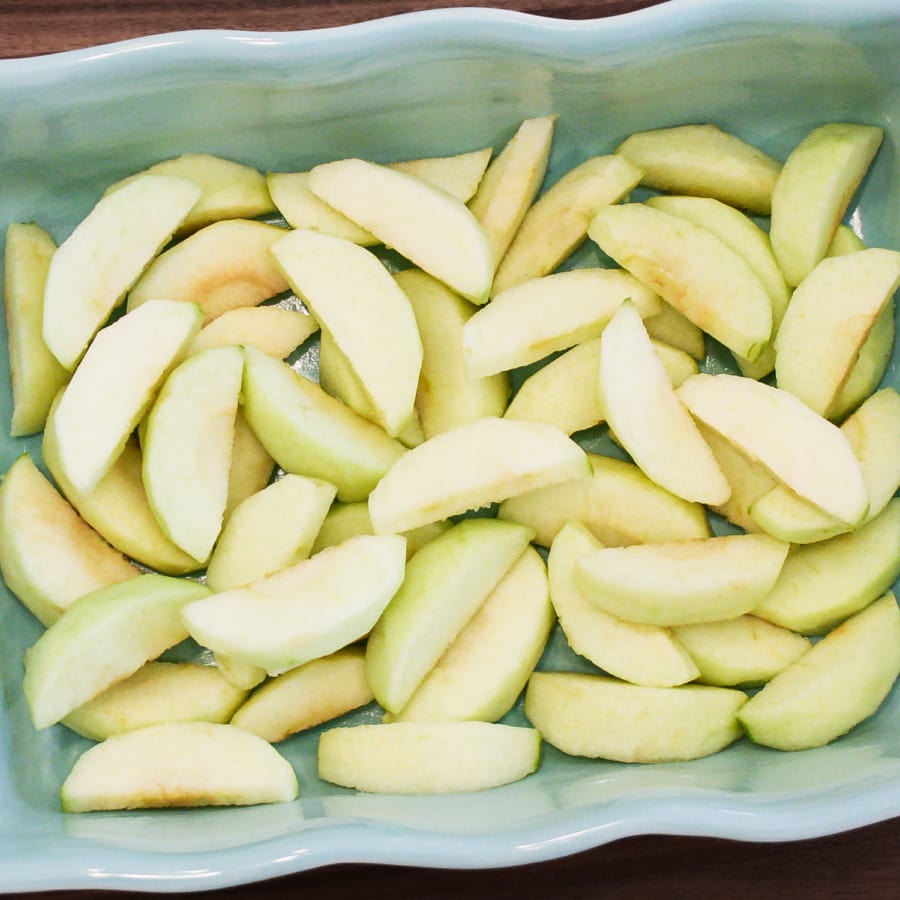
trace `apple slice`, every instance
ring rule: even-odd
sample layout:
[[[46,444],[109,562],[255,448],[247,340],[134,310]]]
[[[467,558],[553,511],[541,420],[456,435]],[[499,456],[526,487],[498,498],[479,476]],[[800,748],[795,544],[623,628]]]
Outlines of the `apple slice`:
[[[223,677],[232,685],[244,691],[249,691],[266,680],[268,676],[265,669],[224,654],[213,653],[216,668],[220,671]]]
[[[776,479],[825,511],[854,528],[866,514],[868,501],[859,463],[843,433],[835,426],[811,410],[791,393],[751,379],[726,374],[710,375],[701,373],[688,379],[678,390],[678,396],[696,418],[727,439],[752,461],[761,463]]]
[[[369,498],[369,511],[376,534],[399,533],[545,486],[589,474],[589,466],[584,451],[573,441],[557,429],[537,423],[487,417],[459,426],[435,436],[398,459],[373,490]]]
[[[42,331],[45,281],[56,245],[48,234],[36,225],[13,223],[7,227],[4,262],[4,301],[8,333],[9,365],[13,398],[13,412],[9,431],[13,438],[42,431],[52,401],[69,376],[45,343]]]
[[[700,671],[699,681],[717,686],[751,686],[765,683],[798,659],[811,645],[807,639],[791,631],[771,624],[755,616],[746,615],[723,621],[678,626],[673,629],[674,636],[690,655]]]
[[[87,494],[78,493],[67,480],[59,461],[56,440],[52,427],[52,410],[42,448],[45,463],[68,500],[86,522],[114,547],[135,561],[169,575],[181,575],[201,568],[200,563],[175,545],[162,531],[148,502],[142,476],[142,455],[136,438],[129,439],[119,457],[93,491]]]
[[[373,629],[367,645],[367,675],[375,697],[386,710],[396,713],[404,707],[418,686],[526,548],[532,536],[531,530],[521,525],[489,519],[477,518],[462,521],[418,551],[409,561],[403,584]]]
[[[703,331],[671,305],[663,301],[661,311],[655,315],[647,318],[644,325],[652,339],[657,340],[682,350],[698,361],[703,361],[706,355],[705,336]]]
[[[829,123],[813,130],[791,152],[773,189],[770,232],[773,250],[788,283],[793,286],[799,285],[825,255],[851,199],[882,143],[883,133],[881,127],[844,123]]]
[[[730,495],[730,487],[688,412],[675,394],[668,375],[652,345],[636,309],[630,301],[625,301],[602,334],[599,374],[599,397],[610,427],[641,469],[656,483],[685,500],[715,504],[723,503]]]
[[[75,763],[60,792],[63,812],[74,813],[102,810],[167,807],[232,806],[285,802],[295,799],[298,793],[298,783],[292,767],[271,745],[256,736],[229,725],[200,722],[176,722],[152,726],[112,737],[84,752]]]
[[[433,794],[483,790],[519,780],[536,770],[539,763],[541,736],[535,729],[480,722],[400,722],[332,729],[321,734],[318,751],[318,775],[323,780],[364,791],[384,793]]]
[[[268,484],[275,466],[275,462],[260,442],[248,424],[239,406],[234,422],[234,438],[232,448],[225,513],[226,521],[237,506],[246,499],[261,490]]]
[[[754,614],[773,623],[806,634],[819,634],[860,610],[893,585],[900,571],[900,497],[891,501],[878,516],[855,532],[805,546],[794,547],[772,589],[753,609]]]
[[[692,124],[633,133],[615,150],[645,172],[641,184],[669,193],[695,195],[714,198],[731,205],[764,215],[770,212],[772,191],[782,168],[778,162],[751,145],[711,124],[696,125]]]
[[[236,507],[223,529],[207,566],[207,585],[216,593],[249,583],[309,557],[315,539],[336,492],[335,487],[329,483],[296,475],[286,474],[263,490],[249,497]]]
[[[881,311],[892,299],[900,280],[900,252],[874,248],[821,260],[796,288],[776,339],[776,374],[778,387],[793,393],[819,414],[825,416],[848,377],[864,343]]]
[[[636,684],[660,687],[669,687],[692,681],[700,671],[669,629],[651,625],[632,624],[607,614],[585,598],[575,583],[574,573],[577,560],[590,554],[602,546],[585,526],[576,521],[569,521],[553,540],[548,560],[550,596],[562,629],[571,648],[611,675]]]
[[[176,233],[178,237],[221,219],[253,218],[273,212],[275,208],[266,185],[265,177],[254,168],[225,158],[203,153],[188,153],[153,164],[136,175],[131,176],[110,186],[105,193],[110,194],[144,174],[163,175],[185,178],[197,184],[202,190],[200,198],[182,222]]]
[[[768,235],[745,214],[713,198],[684,196],[657,196],[649,199],[647,205],[681,217],[709,230],[745,260],[765,287],[771,300],[773,319],[773,336],[776,335],[791,296],[789,289],[775,259]],[[737,362],[744,376],[760,379],[772,371],[775,364],[775,348],[770,343],[753,362],[737,357]]]
[[[156,390],[182,358],[200,328],[202,313],[196,305],[168,300],[155,300],[103,329],[94,340],[80,365],[53,408],[45,433],[52,432],[60,467],[75,490],[80,493],[90,493],[121,453],[127,439],[151,403]]]
[[[200,306],[209,321],[232,309],[254,306],[288,289],[288,283],[268,252],[272,244],[286,234],[285,229],[255,220],[234,219],[217,222],[207,226],[164,252],[152,263],[129,292],[127,309],[132,310],[149,300],[159,297],[195,303]]]
[[[622,156],[614,154],[591,158],[569,170],[536,201],[527,212],[500,263],[495,276],[493,290],[494,296],[516,285],[552,272],[586,239],[588,225],[600,209],[625,197],[640,181],[643,172]]]
[[[346,159],[320,165],[311,170],[309,186],[315,194],[418,266],[473,302],[483,303],[489,295],[494,268],[494,259],[490,244],[477,219],[462,202],[417,177],[359,159]]]
[[[599,336],[623,301],[630,298],[642,318],[657,313],[660,307],[658,297],[628,273],[613,269],[587,268],[553,274],[520,283],[499,294],[465,323],[462,338],[466,370],[470,377],[483,377],[536,362],[555,352]]]
[[[847,225],[839,224],[826,253],[827,258],[866,249],[866,245],[860,237]]]
[[[654,483],[633,463],[589,453],[590,474],[526,493],[502,502],[498,512],[499,518],[521,523],[533,529],[536,543],[549,548],[568,520],[579,520],[603,545],[614,546],[705,538],[711,535],[703,506],[680,499]]]
[[[412,416],[422,357],[422,348],[414,315],[408,299],[378,259],[366,250],[348,241],[308,230],[295,230],[273,244],[271,252],[295,291],[310,308],[324,330],[328,333],[359,379],[388,433],[395,437]]]
[[[363,536],[357,537],[247,585],[207,597],[185,607],[181,616],[191,635],[202,645],[264,669],[272,676],[338,650],[367,634],[403,581],[405,562],[405,539],[397,536]]]
[[[511,709],[541,656],[556,619],[549,597],[546,566],[536,550],[528,547],[492,591],[416,689],[411,698],[391,721],[497,721]]]
[[[319,386],[282,363],[251,347],[244,347],[245,362],[243,386],[244,416],[266,450],[285,471],[334,483],[341,501],[363,500],[397,459],[405,453],[405,448],[381,429],[324,392]]]
[[[605,421],[606,414],[601,405],[596,382],[599,368],[601,339],[595,338],[572,348],[532,373],[521,385],[504,413],[505,418],[528,420],[553,425],[568,434],[595,426]],[[676,388],[691,375],[699,372],[696,362],[684,351],[651,339],[653,346],[672,382],[672,387]]]
[[[830,633],[773,680],[738,712],[738,717],[747,734],[754,742],[785,750],[805,749],[823,745],[842,735],[874,713],[889,692],[900,671],[900,612],[893,594],[888,593]]]
[[[246,692],[235,687],[215,667],[190,663],[150,661],[126,679],[118,682],[67,715],[61,722],[83,736],[99,742],[113,735],[167,722],[182,721],[227,722],[246,697]]]
[[[490,162],[493,150],[489,147],[478,150],[445,157],[428,157],[387,163],[390,168],[416,176],[430,183],[467,204],[474,196]]]
[[[604,251],[698,326],[738,355],[753,362],[771,338],[773,321],[771,301],[765,287],[744,259],[709,231],[684,219],[640,203],[628,203],[603,208],[589,226],[589,235]]]
[[[102,199],[55,252],[48,271],[44,297],[43,337],[48,347],[65,369],[73,369],[97,331],[151,260],[168,240],[200,197],[201,190],[194,182],[167,176],[145,175]]]
[[[738,534],[689,541],[602,548],[578,560],[575,567],[575,582],[589,600],[608,613],[630,622],[668,626],[723,620],[750,612],[772,590],[791,545],[765,535]]]
[[[481,224],[492,248],[494,258],[499,264],[528,210],[540,190],[546,172],[554,131],[556,116],[545,116],[524,120],[513,136],[487,169],[476,193],[469,203],[469,207]]]
[[[411,267],[394,275],[396,282],[406,294],[412,306],[423,347],[422,367],[416,397],[416,408],[425,438],[486,416],[501,416],[505,410],[510,391],[509,381],[505,373],[483,378],[472,378],[466,370],[462,348],[463,329],[478,308],[423,271]]]
[[[173,371],[164,384],[148,416],[143,459],[143,476],[149,502],[163,529],[173,542],[194,558],[204,562],[208,559],[222,526],[227,497],[235,419],[243,371],[243,353],[239,347],[212,348],[190,357]]]
[[[102,587],[134,577],[140,572],[96,533],[63,499],[27,455],[22,455],[7,472],[0,486],[0,571],[8,587],[44,626],[49,626],[80,597]]]
[[[314,660],[270,680],[241,705],[231,718],[231,724],[250,732],[272,743],[279,742],[296,733],[326,722],[372,701],[373,695],[365,676],[365,649],[361,646],[355,645],[337,651],[325,657]]]
[[[251,345],[276,358],[285,359],[319,329],[319,324],[313,316],[291,309],[274,306],[242,307],[230,310],[203,327],[188,350],[190,355],[205,349],[227,346]]]
[[[350,503],[333,503],[316,536],[312,551],[312,555],[327,547],[337,545],[352,537],[361,534],[374,534],[366,500]],[[411,558],[424,545],[447,531],[453,524],[449,521],[445,520],[428,524],[402,533],[407,540],[407,559]]]
[[[536,672],[530,679],[525,701],[525,714],[547,742],[570,755],[638,763],[670,762],[700,758],[717,752],[737,740],[742,734],[735,715],[748,698],[742,691],[713,686],[685,685],[674,687],[651,687],[628,684],[605,676],[565,672]]]
[[[54,724],[113,684],[131,675],[147,662],[188,636],[180,615],[184,604],[210,594],[205,586],[197,582],[153,574],[144,574],[100,589],[83,597],[46,630],[28,652],[23,688],[35,727],[42,729]]]

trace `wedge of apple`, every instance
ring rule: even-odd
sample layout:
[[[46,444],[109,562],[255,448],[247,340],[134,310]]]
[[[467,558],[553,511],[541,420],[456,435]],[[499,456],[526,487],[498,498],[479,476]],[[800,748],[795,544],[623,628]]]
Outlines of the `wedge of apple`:
[[[534,771],[539,765],[541,737],[535,729],[480,722],[400,722],[332,729],[321,734],[318,751],[318,775],[323,780],[364,791],[384,793],[433,794],[483,790],[519,780]]]
[[[671,687],[650,687],[631,684],[603,676],[565,672],[536,672],[531,677],[525,699],[525,714],[547,742],[570,755],[637,763],[668,762],[700,758],[717,752],[741,737],[741,730],[735,715],[748,699],[742,691],[721,687],[694,685]]]
[[[8,334],[9,366],[13,399],[13,409],[10,431],[12,438],[36,433],[42,429],[52,401],[69,376],[45,343],[43,333],[44,289],[50,262],[57,247],[49,234],[33,223],[25,224],[13,223],[7,227],[4,260],[4,302]]]
[[[365,676],[365,649],[358,644],[307,663],[270,680],[241,705],[231,719],[231,724],[250,732],[272,743],[279,742],[293,734],[321,724],[371,702],[373,695]]]
[[[374,533],[366,500],[350,503],[333,502],[316,536],[312,551],[312,555],[329,546],[335,546],[356,535]],[[407,559],[411,558],[424,545],[447,531],[452,526],[452,522],[445,520],[428,524],[402,533],[407,541]]]
[[[674,391],[669,377],[653,346],[636,309],[630,301],[625,301],[602,334],[599,373],[599,397],[610,427],[615,431],[617,438],[648,477],[667,490],[688,501],[718,504],[725,502],[730,494],[730,488],[715,459],[689,414]]]
[[[776,375],[778,387],[793,393],[820,415],[826,415],[846,381],[877,318],[892,299],[900,280],[900,252],[874,248],[820,260],[796,288],[776,339]]]
[[[753,362],[771,338],[773,324],[771,300],[765,287],[744,259],[709,231],[679,217],[639,202],[606,207],[599,212],[589,227],[589,235],[604,251],[698,326],[738,355]]]
[[[703,507],[675,496],[653,482],[633,463],[589,453],[590,474],[526,493],[503,502],[498,509],[499,518],[521,523],[534,530],[536,543],[549,548],[564,525],[570,520],[578,520],[605,546],[625,546],[633,544],[709,538],[710,530]]]
[[[303,299],[357,375],[384,427],[395,437],[412,416],[422,359],[422,346],[412,308],[406,295],[375,256],[349,241],[308,230],[296,230],[277,241],[270,250],[296,293]]]
[[[211,348],[192,356],[176,368],[164,383],[147,419],[146,440],[143,447],[143,478],[149,502],[162,528],[174,543],[194,558],[206,562],[221,531],[226,504],[234,434],[234,424],[243,372],[243,353],[239,347]]]
[[[700,674],[697,666],[669,629],[656,626],[630,623],[609,615],[585,598],[576,583],[574,575],[576,562],[602,546],[585,526],[576,521],[569,521],[559,532],[553,541],[548,559],[550,597],[561,627],[571,648],[611,675],[636,684],[660,687],[669,687],[692,681]]]
[[[364,500],[395,461],[406,452],[402,444],[387,435],[382,429],[355,413],[342,403],[331,397],[312,381],[252,347],[246,347],[243,387],[244,416],[266,450],[285,471],[327,481],[336,485],[340,501]]]
[[[631,622],[655,625],[670,626],[722,620],[736,617],[752,611],[772,589],[785,561],[790,545],[765,535],[737,534],[689,541],[602,548],[579,559],[575,566],[576,583],[587,599],[608,613]]]
[[[239,405],[234,422],[234,437],[232,449],[225,514],[226,521],[237,506],[246,499],[261,490],[268,484],[275,466],[275,462],[260,442],[248,424]]]
[[[155,391],[181,359],[199,330],[202,314],[196,305],[168,300],[155,300],[103,329],[94,340],[77,370],[55,404],[48,420],[44,441],[52,434],[59,465],[76,492],[90,494],[122,451],[127,439],[152,401]]]
[[[490,162],[493,150],[489,147],[477,150],[445,157],[427,157],[388,163],[389,167],[421,178],[466,203],[474,196]]]
[[[519,283],[497,295],[491,303],[483,307],[465,323],[462,336],[465,365],[470,377],[483,377],[533,363],[555,352],[599,336],[624,300],[630,299],[642,318],[656,313],[660,309],[658,297],[628,273],[614,269],[586,268],[553,274]]]
[[[86,751],[76,762],[61,789],[61,803],[64,813],[81,813],[96,810],[131,809],[164,807],[231,806],[286,802],[296,799],[299,784],[290,763],[265,741],[234,726],[201,722],[175,722],[152,726],[112,737]]]
[[[215,592],[226,591],[266,576],[308,557],[322,523],[335,496],[336,488],[329,483],[296,475],[286,474],[263,490],[249,497],[237,506],[223,528],[207,567],[207,585]]]
[[[397,283],[406,294],[412,306],[423,348],[422,364],[415,404],[425,439],[486,416],[501,416],[505,410],[510,391],[509,379],[504,373],[482,378],[472,378],[466,370],[462,347],[463,330],[478,308],[452,291],[436,279],[419,269],[409,268],[394,275]]]
[[[556,116],[543,116],[523,121],[514,135],[488,167],[476,193],[469,203],[469,207],[483,227],[497,262],[501,261],[522,221],[540,189],[546,172],[555,126]]]
[[[768,235],[746,215],[731,206],[709,197],[671,196],[660,195],[649,199],[647,205],[683,218],[709,230],[745,260],[765,287],[771,300],[773,320],[772,335],[776,335],[792,295],[775,259]],[[738,356],[736,362],[745,376],[760,379],[772,371],[775,364],[774,346],[769,344],[752,363]]]
[[[266,670],[262,668],[235,658],[227,654],[213,653],[215,666],[229,683],[243,691],[248,692],[266,680],[268,676]]]
[[[191,181],[167,176],[145,175],[102,199],[55,252],[48,271],[44,296],[43,336],[47,346],[64,368],[73,369],[96,333],[125,294],[184,219],[200,197],[201,189]]]
[[[189,349],[190,354],[217,347],[251,345],[276,358],[285,359],[319,329],[319,324],[313,316],[294,310],[275,306],[237,307],[224,313],[202,328]]]
[[[537,423],[486,417],[436,435],[397,460],[373,490],[369,498],[369,513],[376,534],[399,533],[542,487],[589,474],[589,466],[584,451],[571,439],[555,428]]]
[[[59,461],[55,435],[50,426],[45,433],[42,447],[44,462],[68,500],[86,522],[116,549],[137,562],[168,575],[181,575],[201,568],[201,564],[175,545],[162,531],[148,502],[142,476],[142,455],[136,438],[129,439],[120,455],[108,472],[89,494],[80,494],[68,481]]]
[[[773,190],[770,233],[774,253],[788,283],[793,286],[799,285],[825,255],[851,199],[875,156],[883,140],[881,127],[846,123],[829,123],[813,130],[795,147],[786,161]]]
[[[375,235],[381,241],[468,299],[481,304],[488,298],[494,271],[494,257],[490,243],[477,219],[461,201],[415,176],[359,159],[345,159],[317,166],[310,173],[309,188],[320,198]]]
[[[751,379],[725,374],[713,375],[699,374],[686,380],[677,393],[692,415],[735,445],[747,458],[764,466],[776,479],[825,511],[853,527],[863,520],[868,506],[868,499],[859,463],[843,433],[835,426],[811,410],[791,393]]]
[[[153,164],[141,172],[113,184],[104,192],[109,195],[144,174],[161,175],[185,178],[198,185],[202,192],[199,199],[178,228],[176,236],[182,236],[220,219],[253,218],[273,212],[275,208],[267,187],[265,177],[256,169],[232,160],[204,153],[187,153]]]
[[[771,590],[753,608],[754,615],[776,624],[806,634],[820,634],[863,608],[892,586],[900,573],[900,497],[891,501],[879,515],[855,532],[804,546],[795,546],[789,554],[781,573]]]
[[[752,686],[766,683],[808,651],[811,645],[807,639],[785,628],[781,628],[752,615],[745,615],[729,620],[678,626],[673,629],[674,636],[685,649],[699,669],[699,682],[722,686]]]
[[[549,597],[546,566],[536,550],[528,547],[492,591],[416,689],[409,700],[390,721],[497,721],[511,709],[525,686],[541,655],[556,619]]]
[[[260,667],[273,676],[340,649],[367,634],[403,581],[405,564],[405,538],[394,536],[359,536],[247,585],[213,595],[186,606],[181,616],[191,636],[205,647]]]
[[[132,310],[151,299],[162,297],[194,303],[201,307],[208,321],[236,308],[254,306],[288,289],[288,283],[268,252],[272,244],[287,233],[285,229],[255,220],[234,219],[212,223],[171,247],[154,260],[130,291],[128,297],[128,309]]]
[[[835,629],[776,677],[738,712],[738,718],[747,734],[754,742],[785,750],[805,749],[823,745],[842,735],[875,712],[890,690],[900,671],[900,614],[894,594],[888,593]]]
[[[113,735],[167,722],[194,721],[226,723],[246,697],[246,691],[236,688],[215,667],[197,664],[150,661],[127,678],[116,683],[66,716],[61,722],[82,736],[100,742]]]
[[[643,170],[642,184],[665,192],[715,198],[727,204],[765,215],[770,212],[772,192],[781,169],[778,162],[751,145],[712,124],[693,124],[633,133],[615,150]]]
[[[100,589],[81,598],[44,632],[28,652],[23,688],[35,728],[42,729],[54,724],[113,684],[131,675],[147,662],[188,636],[181,619],[181,609],[186,603],[209,594],[208,588],[198,582],[152,574],[144,574]]]
[[[504,413],[505,418],[520,419],[554,425],[569,435],[604,422],[606,414],[601,405],[596,382],[600,363],[600,338],[595,338],[572,348],[535,371],[521,385]],[[671,380],[673,388],[677,388],[686,379],[699,371],[695,361],[684,351],[651,339],[654,348]]]
[[[397,713],[404,707],[418,686],[526,548],[532,536],[531,530],[521,525],[489,519],[475,518],[461,522],[422,548],[410,559],[402,586],[374,627],[367,643],[367,677],[376,699],[388,711]]]
[[[140,572],[84,521],[64,500],[27,455],[22,455],[7,471],[0,486],[0,571],[8,587],[44,626],[49,626],[80,597],[102,587],[134,577]]]
[[[699,361],[703,361],[706,355],[705,336],[703,331],[670,304],[663,301],[661,311],[645,321],[645,326],[651,338],[680,349]]]
[[[588,226],[598,211],[605,206],[622,200],[640,181],[643,172],[620,154],[592,157],[571,169],[546,191],[530,208],[519,226],[509,247],[500,262],[494,281],[493,292],[495,296],[517,284],[552,273],[585,239]]]

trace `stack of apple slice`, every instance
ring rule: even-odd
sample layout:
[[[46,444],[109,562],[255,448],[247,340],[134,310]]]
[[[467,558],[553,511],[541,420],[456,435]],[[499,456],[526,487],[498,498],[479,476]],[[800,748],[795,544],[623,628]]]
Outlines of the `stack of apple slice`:
[[[874,393],[890,356],[900,252],[864,247],[838,223],[881,142],[878,128],[830,124],[806,137],[783,165],[714,126],[688,126],[634,134],[613,153],[585,159],[541,194],[556,125],[551,115],[525,121],[502,150],[383,165],[360,159],[335,160],[306,172],[269,174],[202,154],[168,160],[113,186],[59,249],[37,226],[12,226],[7,237],[5,288],[14,397],[13,434],[42,433],[43,458],[61,494],[27,456],[14,463],[0,487],[0,568],[7,585],[47,629],[26,655],[24,689],[36,728],[61,724],[103,743],[85,753],[62,788],[65,810],[292,800],[300,789],[290,763],[268,746],[377,700],[383,722],[323,731],[317,752],[320,777],[365,791],[435,792],[482,789],[524,777],[538,767],[541,737],[569,754],[639,762],[690,759],[716,752],[745,734],[767,745],[799,750],[837,738],[877,709],[900,671],[900,610],[889,591],[900,570],[900,397],[890,387]],[[159,661],[160,654],[189,636],[215,654],[215,667]],[[729,348],[742,375],[700,373],[707,335]],[[556,622],[571,650],[569,671],[536,671]],[[566,268],[568,258],[588,238],[621,267]],[[524,690],[529,727],[500,724]],[[318,382],[299,346],[318,331]],[[409,267],[392,273],[379,256],[381,244],[402,255]],[[639,186],[669,193],[621,203]],[[771,238],[743,211],[771,216]],[[735,525],[711,531],[708,509]],[[604,423],[612,443],[595,441]]]

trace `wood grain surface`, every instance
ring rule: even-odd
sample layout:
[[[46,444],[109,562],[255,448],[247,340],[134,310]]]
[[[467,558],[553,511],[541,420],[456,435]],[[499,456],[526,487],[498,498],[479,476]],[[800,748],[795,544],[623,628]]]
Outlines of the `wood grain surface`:
[[[255,885],[190,896],[271,900],[300,897],[324,900],[343,898],[423,898],[433,900],[462,897],[526,900],[614,897],[618,900],[650,900],[656,898],[708,898],[790,900],[845,898],[879,900],[900,896],[900,819],[838,835],[791,843],[742,843],[712,839],[653,836],[626,839],[559,860],[510,869],[458,871],[352,865],[328,867]],[[405,0],[271,0],[264,2],[223,0],[97,0],[77,3],[66,0],[0,0],[0,57],[19,57],[60,51],[149,34],[188,29],[286,30],[334,26],[417,9],[476,5],[513,8],[530,13],[580,19],[618,14],[653,5],[660,0],[512,0],[497,2]],[[125,895],[114,892],[86,891],[21,895],[33,898],[111,898]]]

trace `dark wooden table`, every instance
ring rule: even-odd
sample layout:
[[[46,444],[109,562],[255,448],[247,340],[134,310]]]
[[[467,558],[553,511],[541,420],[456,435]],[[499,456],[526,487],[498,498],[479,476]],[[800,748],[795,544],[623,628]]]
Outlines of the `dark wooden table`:
[[[613,896],[620,900],[646,900],[675,897],[784,900],[846,898],[876,900],[900,896],[900,823],[899,819],[839,835],[792,843],[742,843],[711,839],[653,836],[626,839],[564,859],[516,868],[490,871],[454,871],[356,865],[335,866],[266,882],[260,885],[191,895],[195,897],[252,897],[264,900],[301,896],[321,900],[379,897],[437,899],[466,896],[522,900],[553,897],[561,900]],[[653,5],[660,0],[490,0],[315,0],[146,0],[126,3],[119,0],[0,0],[0,57],[17,57],[48,53],[159,32],[201,28],[281,30],[331,26],[424,8],[483,5],[570,18],[590,18],[618,14]],[[117,893],[91,892],[52,892],[28,897],[62,898],[117,897]]]

